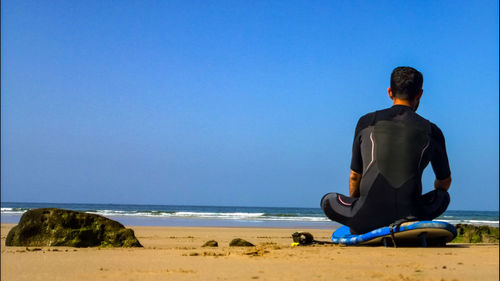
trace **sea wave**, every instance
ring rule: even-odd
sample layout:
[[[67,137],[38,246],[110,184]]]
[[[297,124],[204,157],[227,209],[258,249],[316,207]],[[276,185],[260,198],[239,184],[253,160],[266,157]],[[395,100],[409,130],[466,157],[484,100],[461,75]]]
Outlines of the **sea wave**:
[[[212,211],[214,212],[185,210],[176,211],[154,210],[125,210],[101,209],[89,207],[91,208],[75,210],[100,215],[107,217],[145,217],[163,219],[173,218],[182,219],[232,220],[237,221],[257,222],[261,221],[316,222],[329,222],[330,220],[321,213],[302,213],[293,211],[289,213],[279,211],[275,213],[266,211],[262,212],[242,212]],[[444,221],[453,224],[463,224],[486,225],[498,227],[499,224],[498,217],[484,218],[476,218],[445,215],[435,220]],[[13,207],[1,207],[1,214],[6,215],[19,216],[31,208]]]
[[[22,214],[28,210],[30,209],[26,208],[14,208],[2,207],[1,210],[1,214]]]
[[[132,211],[110,210],[98,210],[96,211],[86,211],[84,212],[106,216],[125,216],[144,217],[168,217],[174,212],[153,211]]]
[[[300,221],[319,222],[328,222],[332,221],[330,220],[326,217],[320,217],[304,216],[300,217],[300,216],[287,217],[279,216],[270,216],[265,219],[265,220],[276,221]]]
[[[145,217],[168,218],[186,218],[236,220],[257,221],[329,221],[326,217],[314,216],[307,216],[295,214],[274,214],[258,212],[254,213],[250,212],[200,212],[182,211],[178,212],[156,211],[128,211],[104,209],[106,210],[84,210],[84,212],[106,216],[122,216]],[[17,208],[1,208],[1,213],[4,215],[21,215],[29,209]]]
[[[329,221],[329,219],[325,217],[315,216],[305,216],[295,215],[283,216],[282,214],[274,215],[266,213],[256,213],[234,212],[192,212],[188,211],[174,212],[136,212],[132,213],[128,212],[111,212],[96,212],[96,214],[114,216],[134,216],[155,217],[178,218],[208,219],[238,220],[253,221]]]
[[[439,218],[435,220],[442,221],[455,225],[458,224],[464,224],[481,225],[485,225],[497,227],[499,226],[499,221],[497,220],[471,220],[465,219],[461,220],[459,219],[451,220],[447,220],[439,219]]]
[[[193,217],[214,218],[232,218],[236,219],[255,218],[261,217],[265,214],[263,213],[254,213],[232,212],[226,212],[228,213],[222,212],[176,212],[172,214],[173,216],[184,217]]]
[[[494,221],[482,220],[467,220],[471,223],[475,223],[480,224],[486,223],[499,224],[499,221],[498,220]]]

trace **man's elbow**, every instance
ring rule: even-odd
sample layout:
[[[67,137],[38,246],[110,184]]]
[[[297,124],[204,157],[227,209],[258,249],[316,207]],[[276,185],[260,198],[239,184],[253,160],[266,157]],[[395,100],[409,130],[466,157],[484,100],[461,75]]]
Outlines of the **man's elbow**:
[[[451,185],[452,180],[450,175],[448,178],[440,180],[438,179],[435,180],[434,185],[435,189],[439,189],[443,190],[448,191],[448,190]]]
[[[362,174],[356,172],[352,170],[351,170],[349,179],[351,180],[349,181],[359,182],[361,180],[362,176]]]

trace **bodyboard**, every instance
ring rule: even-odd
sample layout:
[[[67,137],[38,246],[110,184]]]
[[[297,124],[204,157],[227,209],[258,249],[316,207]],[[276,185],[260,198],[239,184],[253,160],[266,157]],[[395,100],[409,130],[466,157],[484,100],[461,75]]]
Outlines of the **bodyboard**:
[[[394,228],[394,242],[399,246],[443,246],[455,238],[457,234],[456,228],[452,225],[446,222],[438,221],[415,221],[411,222],[406,222]],[[367,233],[361,234],[351,234],[348,226],[342,226],[333,233],[331,237],[332,242],[336,244],[349,245],[383,245],[387,246],[393,242],[389,226],[385,227],[379,228]]]

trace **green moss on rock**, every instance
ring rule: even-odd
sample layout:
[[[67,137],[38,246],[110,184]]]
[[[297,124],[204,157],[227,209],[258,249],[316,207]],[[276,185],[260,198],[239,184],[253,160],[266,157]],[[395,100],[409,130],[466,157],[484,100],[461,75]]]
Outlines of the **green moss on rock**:
[[[59,246],[82,247],[143,247],[136,238],[132,229],[128,229],[118,222],[99,215],[54,208],[42,208],[40,209],[32,209],[23,214],[18,225],[17,225],[10,230],[6,238],[5,246]]]
[[[478,226],[467,224],[456,224],[457,233],[457,237],[450,242],[455,243],[499,243],[499,227],[482,226]]]
[[[234,247],[251,247],[255,245],[243,239],[239,238],[235,238],[230,242],[229,246]]]
[[[214,240],[210,240],[206,242],[201,246],[204,247],[218,247],[218,242]]]

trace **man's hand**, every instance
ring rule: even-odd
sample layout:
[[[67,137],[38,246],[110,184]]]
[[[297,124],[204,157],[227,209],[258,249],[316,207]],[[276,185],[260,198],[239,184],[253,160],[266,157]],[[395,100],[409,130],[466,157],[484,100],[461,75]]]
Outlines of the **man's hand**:
[[[360,195],[360,183],[362,176],[362,175],[352,170],[350,171],[349,184],[349,191],[350,197],[359,197]]]
[[[448,190],[451,184],[451,176],[448,177],[448,178],[441,180],[435,179],[434,184],[434,188],[436,189],[440,189],[445,191],[449,191]]]

